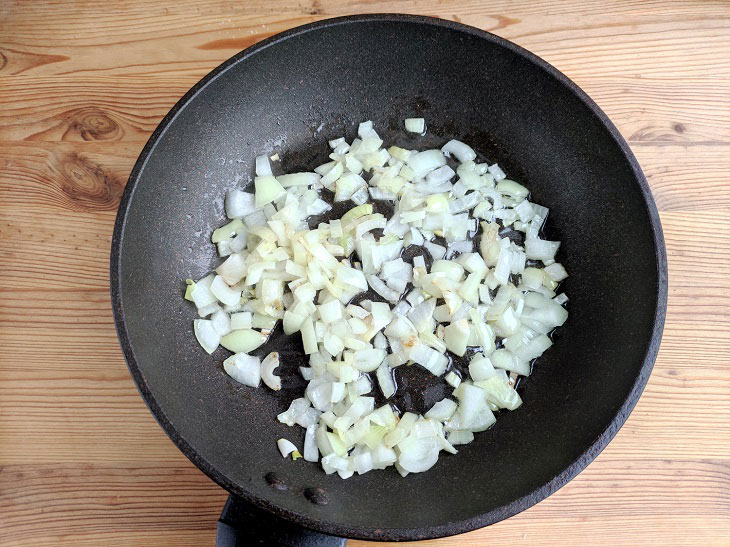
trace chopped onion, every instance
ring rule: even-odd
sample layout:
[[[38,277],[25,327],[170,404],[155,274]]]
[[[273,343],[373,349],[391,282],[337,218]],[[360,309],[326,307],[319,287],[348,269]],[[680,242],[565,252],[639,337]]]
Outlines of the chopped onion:
[[[450,399],[442,399],[442,400],[433,405],[430,410],[426,412],[425,416],[426,418],[438,420],[443,422],[449,419],[453,415],[457,408],[457,403]]]
[[[255,169],[256,175],[260,177],[265,176],[271,176],[272,174],[271,166],[269,160],[269,158],[265,155],[260,155],[255,158]]]
[[[213,232],[211,239],[223,260],[214,273],[198,281],[186,280],[185,299],[194,303],[200,319],[194,321],[195,336],[206,352],[213,353],[220,344],[235,353],[222,364],[227,374],[242,384],[282,390],[282,378],[274,373],[280,363],[278,352],[269,353],[262,361],[248,353],[264,344],[281,319],[284,333],[300,337],[310,365],[298,369],[307,384],[303,395],[278,416],[279,422],[304,428],[304,460],[316,462],[321,454],[322,469],[345,478],[394,465],[402,476],[427,470],[435,464],[441,450],[456,454],[454,446],[472,442],[475,432],[484,431],[495,422],[494,409],[516,409],[522,402],[514,387],[518,375],[529,376],[532,362],[551,346],[550,331],[567,321],[566,296],[554,292],[569,273],[555,259],[560,243],[539,239],[549,209],[528,201],[528,189],[508,177],[497,164],[476,163],[476,152],[462,141],[450,140],[439,150],[412,151],[394,146],[384,148],[371,120],[358,125],[358,136],[350,144],[343,138],[330,140],[330,160],[309,172],[273,175],[268,155],[256,157],[254,193],[232,188],[225,196],[225,213],[231,221]],[[458,403],[446,397],[422,415],[395,412],[388,404],[374,410],[373,379],[387,400],[397,395],[393,367],[416,363],[452,386]],[[324,188],[334,193],[334,202],[350,200],[356,204],[339,219],[320,218],[334,207],[319,192]],[[448,371],[450,354],[464,356],[468,347],[478,348],[462,378],[456,369]],[[392,200],[394,213],[388,218],[367,200]],[[281,438],[277,443],[283,456],[302,457],[291,442]],[[405,120],[407,131],[424,134],[426,121],[418,118]],[[358,296],[370,289],[384,301],[363,300]],[[524,240],[508,238],[507,230],[524,233]],[[475,238],[480,240],[479,252],[475,252]]]
[[[429,173],[426,177],[426,182],[430,185],[438,185],[449,181],[456,173],[448,165],[444,165]]]
[[[506,175],[500,167],[496,164],[495,164],[488,167],[488,172],[493,176],[495,180],[499,181],[505,179]]]
[[[266,385],[273,390],[277,391],[281,389],[281,377],[274,375],[273,371],[279,366],[279,356],[277,352],[271,352],[261,363],[261,378]]]
[[[368,275],[367,278],[368,282],[373,290],[378,294],[384,298],[389,301],[394,302],[398,300],[400,296],[400,292],[397,291],[390,288],[382,281],[378,277],[374,275]]]
[[[216,298],[224,304],[231,305],[238,303],[241,297],[241,292],[230,287],[220,275],[216,275],[211,285],[210,290]]]
[[[254,194],[247,193],[240,190],[235,189],[227,192],[225,199],[225,209],[227,217],[231,219],[240,219],[252,213],[256,210]]]
[[[316,441],[316,433],[317,425],[311,425],[306,428],[306,432],[304,442],[304,460],[311,462],[317,462],[319,458],[319,452]]]
[[[319,182],[321,177],[315,173],[295,173],[293,174],[289,174],[276,177],[277,180],[283,188],[290,188],[296,186],[310,186]]]
[[[531,373],[529,361],[520,360],[516,355],[505,349],[498,349],[491,356],[491,361],[494,367],[507,370],[524,376],[528,376]],[[472,375],[475,381],[485,380],[490,376],[484,376],[480,378],[477,378]]]
[[[371,349],[363,349],[354,352],[354,359],[353,363],[356,368],[364,372],[371,372],[377,369],[380,364],[384,361],[387,354],[385,350],[373,348]]]
[[[428,370],[434,375],[439,376],[444,373],[448,364],[448,358],[443,354],[423,344],[418,343],[411,349],[410,356],[411,360],[422,366]]]
[[[259,386],[261,378],[260,366],[261,362],[258,358],[249,355],[245,353],[236,353],[225,360],[223,364],[225,372],[235,380],[243,384],[254,388]]]
[[[460,385],[461,381],[461,378],[454,371],[450,371],[445,377],[446,382],[453,387],[456,388]]]
[[[560,244],[559,242],[547,241],[534,238],[528,238],[525,242],[526,255],[528,259],[535,260],[540,260],[544,261],[549,260],[553,260]]]
[[[559,263],[554,263],[545,267],[543,271],[554,281],[559,282],[563,280],[568,277],[568,274],[564,267]]]
[[[212,314],[211,319],[213,326],[217,333],[221,336],[228,334],[231,330],[231,324],[229,315],[221,309],[220,309]]]
[[[244,223],[240,219],[236,218],[227,224],[213,231],[211,238],[211,243],[217,243],[230,238],[244,229]]]
[[[399,453],[398,462],[401,468],[408,472],[422,472],[428,470],[436,463],[440,449],[438,442],[433,437],[420,439],[412,435],[398,444]]]
[[[283,195],[286,191],[275,177],[268,175],[270,176],[259,176],[254,179],[255,187],[255,206],[259,208],[274,201]]]
[[[443,146],[441,150],[444,154],[448,156],[452,154],[462,163],[476,159],[476,154],[472,148],[460,141],[452,139]]]
[[[390,368],[386,360],[384,360],[377,369],[376,375],[382,392],[384,397],[388,399],[394,395],[396,391],[396,388]]]
[[[266,341],[266,337],[259,332],[251,329],[243,329],[233,331],[221,338],[220,344],[230,351],[237,353],[242,352],[247,353],[261,346]]]
[[[459,356],[463,356],[466,350],[468,338],[469,338],[469,327],[466,319],[461,319],[451,323],[445,328],[445,341],[448,349],[453,353]]]
[[[406,131],[423,135],[425,132],[425,118],[405,118],[405,129]]]
[[[446,164],[446,159],[440,150],[426,150],[426,151],[413,154],[407,159],[407,163],[414,172],[417,177],[424,177],[430,172]]]
[[[518,393],[501,378],[496,375],[486,380],[478,382],[478,386],[484,391],[487,401],[493,403],[499,408],[505,408],[511,410],[518,408],[522,403]]]
[[[446,248],[440,245],[427,241],[424,244],[424,246],[434,260],[438,260],[444,257],[446,252]]]
[[[290,454],[292,454],[292,459],[297,459],[297,457],[301,457],[301,455],[298,451],[295,445],[286,439],[280,438],[282,439],[277,440],[277,445],[282,455],[285,459]]]
[[[485,409],[486,405],[485,393],[482,389],[474,385],[467,383],[462,383],[454,393],[460,400],[458,410],[461,424],[466,427],[473,425],[479,414]]]
[[[457,430],[449,432],[448,441],[453,445],[462,445],[471,443],[474,439],[474,435],[472,431]]]
[[[197,340],[201,346],[207,353],[212,354],[217,348],[221,340],[221,336],[215,328],[213,321],[202,319],[196,319],[194,322],[194,332]]]

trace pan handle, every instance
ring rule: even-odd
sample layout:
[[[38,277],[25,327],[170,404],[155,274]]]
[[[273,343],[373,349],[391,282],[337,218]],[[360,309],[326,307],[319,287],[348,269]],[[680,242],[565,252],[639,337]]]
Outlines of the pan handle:
[[[254,545],[273,545],[285,547],[345,547],[346,539],[319,533],[297,525],[276,516],[249,503],[234,495],[230,494],[218,522],[216,546],[221,547],[240,547]]]

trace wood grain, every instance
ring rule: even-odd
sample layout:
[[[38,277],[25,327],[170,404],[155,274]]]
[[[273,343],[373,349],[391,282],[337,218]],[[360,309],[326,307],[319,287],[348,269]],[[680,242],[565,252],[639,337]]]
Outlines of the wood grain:
[[[443,17],[484,28],[514,41],[548,60],[574,80],[604,109],[630,143],[647,176],[661,214],[670,266],[670,298],[664,339],[652,377],[632,416],[610,445],[586,471],[553,496],[524,513],[486,529],[425,545],[554,544],[730,545],[730,223],[730,3],[710,0],[667,1],[445,0],[388,1],[324,0],[162,2],[158,0],[126,0],[114,3],[70,2],[2,2],[0,15],[0,545],[211,545],[225,493],[188,462],[159,428],[132,384],[117,343],[108,297],[108,255],[115,212],[129,171],[150,133],[176,100],[205,73],[239,50],[286,28],[326,17],[361,12],[409,12]]]

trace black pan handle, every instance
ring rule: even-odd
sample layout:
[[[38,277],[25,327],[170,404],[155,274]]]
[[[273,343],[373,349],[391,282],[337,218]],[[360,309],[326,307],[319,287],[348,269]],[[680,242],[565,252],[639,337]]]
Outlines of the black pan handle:
[[[253,545],[264,545],[292,547],[345,547],[346,539],[317,532],[307,529],[280,518],[245,501],[238,497],[230,494],[218,522],[216,547],[241,547]]]

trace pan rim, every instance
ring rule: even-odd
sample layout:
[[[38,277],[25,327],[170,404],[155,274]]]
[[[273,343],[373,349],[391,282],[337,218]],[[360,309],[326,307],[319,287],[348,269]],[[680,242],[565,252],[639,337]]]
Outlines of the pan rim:
[[[667,261],[662,229],[656,205],[643,172],[628,145],[615,126],[593,100],[564,74],[538,56],[507,40],[486,31],[460,23],[428,16],[382,13],[362,15],[354,15],[325,19],[289,29],[261,41],[238,53],[215,68],[197,83],[175,104],[158,125],[143,148],[131,172],[120,203],[113,231],[110,259],[110,287],[112,307],[118,338],[130,372],[140,393],[163,430],[188,459],[213,480],[229,492],[280,517],[318,532],[357,539],[398,541],[431,539],[468,532],[500,521],[525,510],[546,498],[566,484],[585,468],[605,448],[628,418],[647,383],[659,350],[666,312],[668,285]],[[298,35],[338,25],[373,22],[401,22],[432,26],[458,31],[487,40],[516,54],[556,79],[587,107],[609,133],[628,162],[642,195],[653,233],[657,274],[657,301],[652,334],[647,346],[639,374],[611,422],[582,454],[551,479],[527,495],[477,516],[457,521],[417,528],[374,528],[346,525],[313,517],[284,508],[266,498],[250,493],[214,467],[180,435],[151,392],[139,367],[127,331],[122,300],[121,249],[128,212],[141,174],[158,141],[189,102],[210,83],[243,60],[271,46]]]

